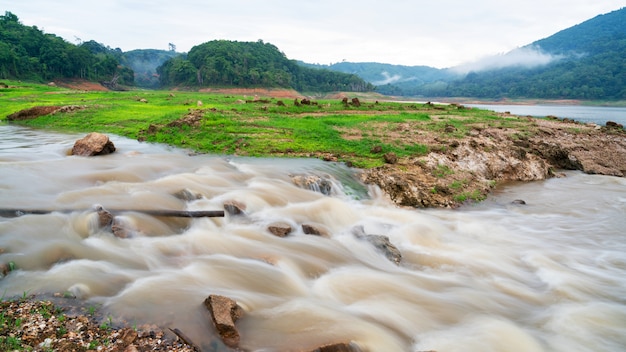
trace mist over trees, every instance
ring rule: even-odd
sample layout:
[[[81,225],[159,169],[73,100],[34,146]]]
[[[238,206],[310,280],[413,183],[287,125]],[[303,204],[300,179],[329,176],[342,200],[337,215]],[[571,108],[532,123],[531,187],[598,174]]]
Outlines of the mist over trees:
[[[602,99],[613,100],[626,99],[626,8],[597,16],[587,21],[559,32],[547,38],[539,40],[527,46],[534,48],[554,58],[550,63],[531,68],[520,65],[485,71],[469,73],[464,79],[450,82],[448,86],[439,91],[433,90],[420,92],[446,96],[467,96],[483,98],[501,98],[505,97],[518,98],[579,99]]]
[[[201,87],[212,86],[257,87],[271,87],[292,88],[299,91],[318,91],[322,92],[337,91],[372,91],[375,87],[356,75],[327,70],[317,70],[301,66],[295,60],[290,60],[275,46],[260,40],[256,42],[243,42],[223,40],[214,40],[193,47],[186,56],[175,57],[170,59],[157,69],[162,86],[178,86]]]
[[[120,66],[120,58],[122,54],[121,49],[112,49],[93,41],[89,41],[74,45],[55,35],[45,33],[34,26],[30,27],[22,25],[16,15],[8,11],[0,17],[0,78],[24,79],[41,82],[61,78],[77,78],[95,81],[115,82],[128,85],[133,84],[133,75],[132,70]]]
[[[416,97],[473,97],[487,99],[518,98],[626,100],[626,7],[591,19],[503,55],[497,55],[483,60],[446,69],[418,66],[402,66],[371,63],[343,63],[331,65],[330,68],[359,75],[377,86],[376,91],[383,94]]]
[[[122,54],[121,60],[122,64],[130,68],[134,73],[134,82],[137,87],[155,89],[160,87],[160,83],[159,76],[156,69],[166,61],[172,58],[183,55],[183,54],[175,52],[175,44],[169,43],[170,50],[169,51],[154,49],[138,49],[129,51]]]

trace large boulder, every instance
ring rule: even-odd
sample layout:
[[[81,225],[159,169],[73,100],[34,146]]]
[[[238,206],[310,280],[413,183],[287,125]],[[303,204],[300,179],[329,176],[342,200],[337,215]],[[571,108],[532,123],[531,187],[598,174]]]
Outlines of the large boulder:
[[[89,156],[104,155],[109,154],[115,152],[116,149],[113,143],[109,139],[109,137],[103,134],[95,132],[91,132],[83,138],[76,141],[72,149],[71,154],[81,156]]]
[[[227,297],[218,295],[211,295],[205,299],[204,304],[209,311],[216,329],[222,340],[228,347],[234,348],[238,347],[240,340],[240,335],[235,325],[236,321],[243,316],[244,312],[237,302]]]

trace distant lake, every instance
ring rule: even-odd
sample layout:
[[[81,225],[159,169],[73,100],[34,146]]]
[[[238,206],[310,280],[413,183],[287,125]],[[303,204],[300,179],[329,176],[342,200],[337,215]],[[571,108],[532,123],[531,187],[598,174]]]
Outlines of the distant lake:
[[[478,104],[464,104],[468,106],[500,112],[509,112],[515,115],[541,117],[552,115],[561,118],[568,118],[582,122],[592,122],[602,126],[608,121],[613,121],[626,126],[626,108],[620,107],[603,107],[591,106],[569,105],[500,105]]]

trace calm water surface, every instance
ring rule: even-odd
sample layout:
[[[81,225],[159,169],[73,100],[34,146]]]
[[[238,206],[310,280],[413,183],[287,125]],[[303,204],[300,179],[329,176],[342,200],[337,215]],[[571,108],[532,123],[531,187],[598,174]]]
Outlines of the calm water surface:
[[[486,104],[466,104],[469,106],[501,112],[509,112],[515,115],[540,117],[553,116],[561,118],[569,118],[578,121],[588,123],[595,123],[603,126],[608,121],[613,121],[626,126],[626,108],[620,107],[604,107],[571,105],[508,105]]]
[[[210,294],[222,294],[236,299],[247,313],[238,323],[243,348],[253,351],[295,351],[311,349],[325,343],[352,341],[366,351],[624,351],[626,340],[626,179],[567,172],[568,177],[502,187],[484,203],[456,210],[421,210],[396,208],[377,189],[358,185],[349,168],[316,160],[234,159],[212,156],[189,156],[186,151],[114,137],[117,153],[97,158],[84,158],[65,155],[79,136],[43,132],[0,124],[0,208],[31,207],[50,209],[77,209],[73,212],[0,218],[0,262],[13,261],[19,269],[0,279],[0,290],[7,296],[48,292],[70,292],[89,305],[100,305],[115,321],[148,322],[182,330],[206,351],[221,350],[202,302]],[[247,204],[246,215],[187,220],[156,218],[130,211],[118,216],[135,236],[123,240],[97,228],[91,207],[97,203],[112,208],[218,210],[230,199]],[[399,267],[352,233],[361,226],[367,234],[385,234],[402,253],[403,261]],[[293,185],[292,174],[314,174],[334,180],[334,191],[329,196]],[[266,227],[275,220],[290,223],[295,230],[286,238],[274,237]],[[331,238],[305,235],[299,226],[310,222],[328,229]],[[201,198],[186,203],[172,195],[185,188]],[[525,199],[526,206],[511,205],[513,199]]]

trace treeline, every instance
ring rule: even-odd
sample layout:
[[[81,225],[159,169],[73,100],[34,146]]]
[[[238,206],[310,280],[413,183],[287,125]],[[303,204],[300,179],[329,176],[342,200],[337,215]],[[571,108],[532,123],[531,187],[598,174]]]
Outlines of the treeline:
[[[186,56],[175,57],[167,61],[157,69],[162,86],[183,86],[196,87],[219,86],[254,87],[273,87],[292,88],[298,91],[318,91],[322,92],[337,91],[372,91],[375,87],[356,75],[327,70],[318,70],[298,65],[296,61],[289,59],[273,45],[260,40],[256,42],[242,42],[222,40],[215,40],[193,47]]]
[[[94,41],[90,41],[75,45],[67,42],[56,35],[44,33],[35,26],[30,27],[22,25],[16,15],[8,11],[0,17],[0,78],[22,79],[42,82],[49,80],[61,78],[80,78],[93,81],[103,81],[113,85],[118,84],[133,85],[133,70],[120,65],[121,50],[108,48]]]
[[[469,96],[485,98],[498,98],[503,97],[520,98],[579,99],[600,99],[617,100],[626,99],[626,8],[597,16],[587,21],[559,32],[547,38],[534,42],[530,46],[540,48],[542,52],[549,54],[558,59],[549,65],[533,69],[510,68],[469,74],[462,80],[452,82],[442,91],[444,96]]]
[[[626,98],[626,44],[619,53],[596,55],[577,60],[567,60],[532,70],[516,69],[507,69],[468,74],[463,80],[450,82],[447,87],[439,92],[435,89],[423,90],[419,93],[438,96],[460,96],[486,98],[500,98],[504,97],[517,98],[577,99],[593,99],[622,100]]]
[[[225,86],[240,87],[275,87],[292,88],[299,91],[372,91],[375,87],[356,75],[327,70],[318,70],[301,66],[289,59],[273,45],[262,41],[252,42],[240,42],[221,40],[212,41],[196,46],[187,54],[158,50],[135,50],[124,53],[119,49],[113,49],[91,40],[75,45],[53,34],[45,33],[35,26],[23,26],[16,15],[7,11],[0,19],[0,79],[18,79],[42,82],[58,79],[72,79],[76,78],[99,82],[110,88],[135,85],[147,88],[182,86],[191,87]]]
[[[473,97],[489,99],[510,98],[577,99],[626,100],[626,7],[622,9],[598,16],[575,26],[563,30],[551,36],[532,43],[527,47],[536,48],[543,54],[551,55],[554,59],[550,64],[533,68],[526,68],[518,66],[472,72],[461,78],[454,78],[412,85],[401,82],[379,85],[378,91],[387,94],[432,97]]]

